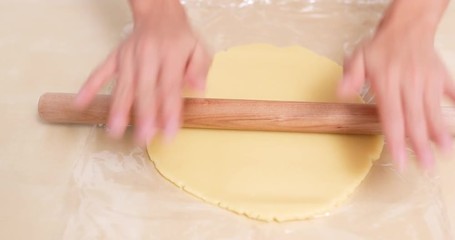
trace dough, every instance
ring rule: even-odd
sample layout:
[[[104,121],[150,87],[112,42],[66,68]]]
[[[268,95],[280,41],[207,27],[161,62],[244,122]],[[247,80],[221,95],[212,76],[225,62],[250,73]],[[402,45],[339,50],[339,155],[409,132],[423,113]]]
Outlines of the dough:
[[[236,131],[183,129],[171,144],[165,144],[158,141],[151,144],[148,149],[150,157],[161,174],[177,186],[199,198],[234,212],[256,219],[268,221],[283,221],[305,219],[324,213],[346,200],[370,170],[373,160],[379,158],[383,145],[383,139],[379,136],[354,136],[342,135]],[[217,54],[209,74],[206,97],[213,98],[283,100],[336,102],[335,90],[342,71],[340,66],[327,59],[300,47],[279,48],[268,45],[257,44],[237,47]],[[362,102],[360,97],[353,102]]]

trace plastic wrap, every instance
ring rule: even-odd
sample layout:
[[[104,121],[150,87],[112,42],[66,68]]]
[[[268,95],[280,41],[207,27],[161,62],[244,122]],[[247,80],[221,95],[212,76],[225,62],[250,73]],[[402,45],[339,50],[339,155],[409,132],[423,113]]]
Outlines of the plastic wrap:
[[[327,214],[312,220],[283,223],[264,223],[245,218],[197,199],[175,187],[157,173],[144,150],[134,146],[129,135],[121,142],[108,139],[102,127],[94,127],[87,138],[79,159],[75,163],[70,184],[71,191],[67,201],[68,216],[64,234],[64,239],[220,239],[241,240],[292,239],[450,239],[451,234],[441,197],[437,178],[425,176],[413,165],[403,174],[398,173],[390,163],[390,158],[385,151],[363,183],[347,203]],[[194,26],[215,52],[235,45],[253,43],[271,43],[279,46],[300,45],[341,63],[344,53],[351,51],[365,36],[371,34],[388,1],[361,0],[356,1],[314,0],[282,0],[206,1],[188,0],[184,2]],[[365,100],[372,101],[371,97],[365,90]]]

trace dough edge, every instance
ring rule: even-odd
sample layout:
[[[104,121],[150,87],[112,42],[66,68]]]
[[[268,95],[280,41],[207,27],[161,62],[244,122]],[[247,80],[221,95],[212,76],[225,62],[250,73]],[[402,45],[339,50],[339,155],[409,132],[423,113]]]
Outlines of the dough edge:
[[[251,219],[267,222],[285,222],[307,220],[329,215],[333,210],[348,202],[356,190],[366,178],[371,170],[373,164],[380,156],[382,152],[383,144],[378,144],[377,154],[370,156],[370,158],[365,160],[370,161],[369,171],[365,171],[365,175],[359,176],[359,181],[352,184],[350,189],[346,190],[344,195],[339,195],[339,197],[332,200],[332,204],[316,209],[312,212],[308,212],[306,216],[298,216],[296,215],[292,216],[288,215],[288,216],[275,217],[271,218],[263,216],[259,213],[238,208],[228,206],[228,204],[223,204],[223,201],[205,197],[203,193],[196,191],[182,183],[172,180],[174,179],[178,179],[160,168],[151,157],[151,160],[155,168],[162,177],[177,187],[195,198],[227,210],[236,214],[245,216]]]

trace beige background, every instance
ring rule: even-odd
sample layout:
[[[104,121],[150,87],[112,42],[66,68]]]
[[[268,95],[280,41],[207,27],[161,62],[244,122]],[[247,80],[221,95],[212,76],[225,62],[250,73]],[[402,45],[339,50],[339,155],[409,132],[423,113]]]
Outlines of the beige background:
[[[61,239],[68,223],[67,208],[71,208],[72,193],[68,186],[74,176],[77,160],[83,157],[81,150],[89,143],[86,137],[93,133],[92,127],[50,126],[39,122],[36,112],[37,100],[42,93],[50,91],[59,92],[76,92],[89,72],[119,40],[124,27],[129,21],[127,6],[124,1],[62,0],[35,1],[31,0],[0,0],[0,108],[2,115],[0,119],[0,239]],[[440,157],[436,181],[440,182],[440,186],[451,227],[455,230],[455,190],[453,186],[455,166],[455,152],[450,156]],[[449,68],[455,74],[455,5],[453,1],[438,32],[437,45]],[[128,136],[123,142],[112,142],[103,138],[103,144],[110,144],[122,149],[131,147]],[[322,54],[334,56],[336,61],[340,61],[341,49],[325,52],[321,50]],[[218,39],[208,39],[209,43]],[[356,27],[363,28],[362,23]]]

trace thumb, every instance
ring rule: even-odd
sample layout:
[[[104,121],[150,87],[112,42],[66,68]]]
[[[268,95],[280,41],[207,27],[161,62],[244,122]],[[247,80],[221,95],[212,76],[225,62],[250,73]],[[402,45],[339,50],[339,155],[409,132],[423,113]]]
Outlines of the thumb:
[[[108,57],[103,63],[92,72],[88,79],[80,90],[73,105],[78,109],[83,109],[87,108],[90,103],[92,102],[95,97],[97,92],[109,81],[113,78],[117,71],[117,61],[118,49],[112,53]]]
[[[338,95],[342,97],[347,97],[355,95],[359,93],[365,81],[365,72],[364,53],[363,48],[359,48],[361,49],[357,49],[351,57],[345,59],[344,67],[344,71],[343,78],[338,88]]]
[[[205,90],[206,79],[212,60],[210,54],[206,50],[204,46],[200,43],[198,43],[195,48],[190,58],[187,66],[185,75],[184,79],[185,85],[191,88],[196,90],[201,91]]]

